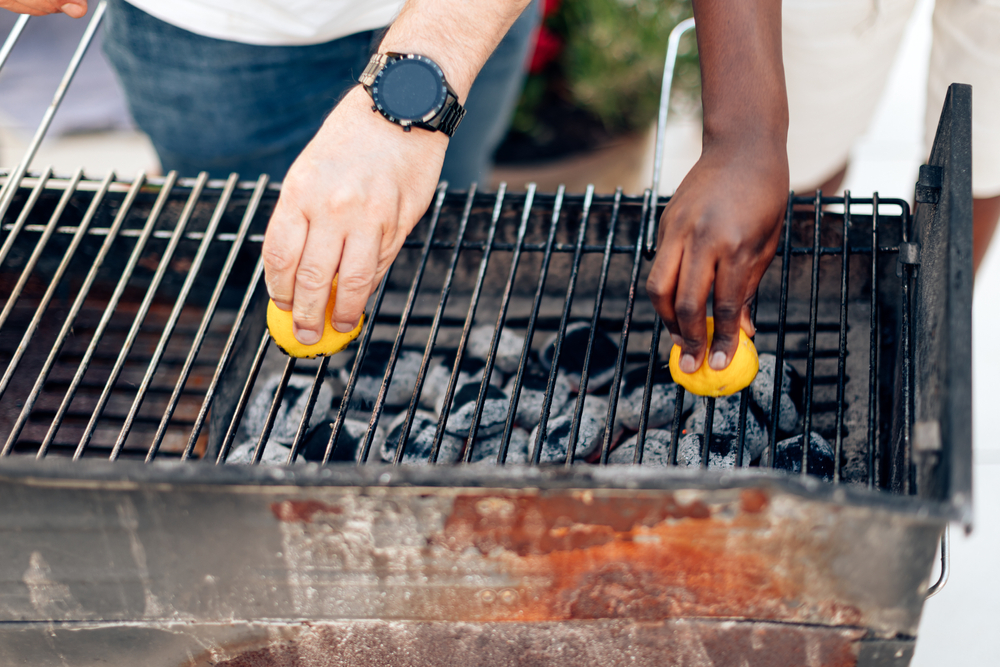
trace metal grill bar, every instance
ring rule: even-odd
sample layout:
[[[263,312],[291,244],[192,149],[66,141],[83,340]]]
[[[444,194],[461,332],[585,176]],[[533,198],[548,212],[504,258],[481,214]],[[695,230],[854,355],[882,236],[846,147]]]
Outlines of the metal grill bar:
[[[789,276],[792,244],[791,227],[794,193],[790,193],[785,216],[785,241],[782,255],[781,282],[781,288],[779,300],[779,312],[777,330],[777,339],[775,355],[775,375],[769,429],[769,467],[774,468],[776,464],[777,452],[777,437],[781,392],[781,384],[778,380],[778,373],[783,370],[785,355],[785,333],[788,303],[788,282]]]
[[[255,354],[252,366],[226,433],[216,461],[216,465],[225,463],[241,420],[250,399],[254,383],[259,373],[265,355],[270,342],[270,335],[266,330],[262,335]],[[287,377],[283,377],[283,381],[277,387],[276,394],[283,394],[284,390],[287,385]],[[260,449],[259,443],[253,455],[255,462],[259,462],[258,454]],[[270,425],[266,428],[269,432]]]
[[[341,404],[337,419],[334,424],[323,459],[323,464],[328,463],[338,443],[340,434],[355,388],[362,362],[367,352],[374,329],[375,321],[374,314],[380,310],[392,269],[391,265],[383,277],[377,292],[372,309],[373,315],[365,326],[355,361]],[[357,454],[356,463],[365,463],[367,459],[367,453],[360,449]]]
[[[143,378],[111,454],[112,461],[120,454],[131,429],[136,415],[144,400],[152,379],[174,330],[181,312],[186,302],[192,286],[200,271],[211,242],[231,197],[237,181],[237,174],[233,173],[230,177],[220,197],[214,213],[193,260],[179,294],[175,299],[174,306],[166,323]],[[203,175],[207,182],[207,172]],[[165,261],[161,266],[167,266]]]
[[[44,313],[52,299],[63,276],[82,240],[88,225],[95,215],[103,197],[103,192],[95,197],[70,245],[65,252],[57,270],[37,308],[27,329],[22,337],[21,341],[0,382],[0,399],[4,395],[15,372],[34,334],[38,327]],[[60,346],[68,333],[73,317],[69,317],[57,340],[56,347]],[[74,315],[86,294],[86,290],[82,289],[74,305]],[[96,272],[97,262],[87,277],[93,276]],[[9,446],[5,446],[2,456],[10,452]],[[110,175],[104,180],[109,183],[113,176]],[[9,444],[13,445],[13,440],[9,438]],[[102,250],[110,245],[108,241]]]
[[[876,287],[878,278],[878,258],[877,253],[872,253],[871,262],[871,280],[872,284],[870,308],[870,334],[868,412],[868,488],[874,488],[876,481],[877,432],[879,379],[878,374],[879,339],[878,331],[879,317],[879,309],[878,296]],[[871,231],[872,247],[877,249],[879,234],[879,217],[878,194],[873,196],[874,200]]]
[[[411,430],[413,419],[428,370],[432,355],[451,290],[470,216],[477,189],[475,184],[471,185],[460,220],[454,248],[441,292],[437,308],[431,326],[431,330],[421,363],[414,389],[401,432],[400,441],[394,463],[398,465]]]
[[[514,420],[523,385],[524,375],[527,366],[529,353],[537,322],[545,285],[554,248],[557,230],[562,211],[565,187],[560,185],[557,191],[546,241],[531,311],[528,321],[524,344],[523,344],[504,428],[501,446],[496,462],[500,465],[505,464],[514,425]]]
[[[844,192],[844,217],[842,230],[841,287],[841,297],[837,389],[837,407],[835,433],[833,482],[838,485],[841,481],[841,476],[843,445],[845,376],[847,348],[848,296],[850,245],[849,240],[851,225],[851,196],[849,191]]]
[[[805,400],[801,454],[802,476],[808,475],[809,452],[811,438],[813,389],[815,364],[816,334],[816,326],[818,314],[820,254],[819,256],[821,225],[823,216],[822,201],[822,192],[817,190],[814,203],[813,249],[811,281],[809,328]],[[776,377],[775,386],[779,385]]]
[[[307,432],[319,394],[320,389],[325,379],[326,374],[330,359],[330,356],[324,356],[321,360],[319,365],[313,382],[311,386],[306,405],[286,461],[286,465],[292,465],[295,461],[304,438]]]
[[[497,192],[495,203],[486,241],[483,248],[483,256],[480,263],[475,286],[471,298],[460,341],[456,353],[452,371],[446,391],[432,446],[430,464],[436,463],[444,435],[444,431],[450,412],[460,370],[472,325],[474,321],[489,262],[506,192],[506,184],[502,184]]]
[[[574,461],[580,426],[589,379],[590,364],[594,341],[598,329],[598,325],[604,300],[604,293],[607,281],[613,243],[617,228],[621,203],[622,191],[620,186],[616,191],[607,234],[601,269],[590,327],[590,332],[581,373],[580,388],[577,399],[571,428],[569,445],[567,451],[566,466],[572,466]]]
[[[1,70],[21,35],[31,16],[22,13],[18,18],[0,50],[0,68]]]
[[[439,187],[438,194],[434,202],[429,228],[416,275],[412,281],[406,304],[400,317],[400,324],[383,379],[370,420],[369,425],[363,444],[363,459],[367,460],[377,424],[384,408],[386,396],[407,329],[409,316],[412,312],[417,294],[419,290],[430,254],[430,242],[436,230],[444,200],[445,188]],[[405,444],[405,439],[401,438],[396,455],[396,463],[400,460]]]
[[[251,465],[259,465],[272,430],[286,390],[297,361],[295,357],[288,357],[280,380],[277,386],[263,427],[252,455]]]
[[[236,340],[249,311],[252,300],[263,277],[263,259],[258,259],[253,275],[249,283],[226,344],[197,416],[181,459],[186,460],[192,456],[197,442],[215,398],[220,381],[230,362],[236,345]],[[219,462],[224,462],[225,458],[220,450],[220,457]],[[248,210],[248,214],[244,219],[248,221],[252,214]]]
[[[189,378],[195,359],[199,353],[211,322],[214,317],[225,286],[247,237],[250,225],[258,209],[269,180],[268,175],[260,175],[250,201],[247,206],[239,228],[218,279],[213,293],[180,374],[149,449],[146,460],[150,462],[155,458],[184,388]],[[220,217],[225,208],[221,203],[224,199],[227,203],[231,194],[220,199],[220,206],[216,208]],[[237,180],[232,177],[233,187]],[[214,238],[218,239],[220,235],[216,233]]]
[[[535,183],[529,184],[518,232],[507,281],[505,287],[485,366],[471,426],[464,449],[463,460],[467,463],[471,461],[476,438],[480,425],[490,379],[493,372],[495,359],[500,336],[506,316],[521,255],[525,235],[536,190]]]
[[[590,218],[591,208],[593,202],[594,188],[591,184],[585,194],[580,223],[578,228],[577,243],[572,265],[557,336],[555,343],[545,397],[540,416],[538,431],[531,455],[530,460],[536,466],[540,461],[542,449],[546,440],[547,426],[552,400],[552,394],[559,368],[559,362],[568,322],[583,252],[583,246]]]
[[[21,161],[7,180],[4,187],[0,191],[0,220],[4,216],[11,203],[18,188],[42,142],[78,68],[102,20],[107,7],[107,0],[101,0],[97,5],[84,33],[80,40],[54,96]],[[10,35],[16,40],[25,25],[19,21]],[[6,43],[4,48],[9,53]],[[14,47],[11,41],[10,48]]]
[[[172,236],[143,299],[124,344],[117,358],[109,379],[104,388],[83,435],[80,439],[74,459],[82,456],[90,442],[97,424],[103,412],[112,391],[124,366],[157,290],[168,268],[181,237],[184,228],[190,219],[207,177],[207,173],[203,172],[196,187],[190,195]],[[121,448],[117,445],[110,455],[110,460],[115,460]]]
[[[644,226],[653,195],[651,189],[644,192],[642,213],[640,215],[640,227],[633,256],[632,270],[619,345],[619,350],[609,396],[609,404],[604,434],[601,446],[600,465],[606,465],[608,461],[618,404],[619,394],[627,356],[627,350],[635,304],[635,298],[640,274],[643,251]],[[620,193],[620,188],[616,193]]]
[[[73,194],[73,189],[66,189],[43,232],[36,244],[31,256],[25,266],[0,315],[0,330],[4,326],[29,277],[41,256],[43,250],[51,237],[57,223]],[[21,214],[20,219],[26,219],[33,209],[51,172],[51,166],[45,172],[37,187],[33,190],[30,198]],[[9,237],[10,244],[5,246],[0,253],[0,263],[1,265],[14,241],[15,233]],[[78,169],[72,178],[77,184],[82,176],[82,169]]]

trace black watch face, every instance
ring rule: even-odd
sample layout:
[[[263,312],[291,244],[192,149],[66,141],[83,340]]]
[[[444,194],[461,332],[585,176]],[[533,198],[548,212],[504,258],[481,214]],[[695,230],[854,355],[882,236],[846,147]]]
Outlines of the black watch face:
[[[372,91],[373,101],[382,113],[397,121],[408,122],[425,121],[437,114],[445,102],[447,91],[441,71],[432,63],[419,58],[406,58],[389,64],[381,71],[373,84]]]

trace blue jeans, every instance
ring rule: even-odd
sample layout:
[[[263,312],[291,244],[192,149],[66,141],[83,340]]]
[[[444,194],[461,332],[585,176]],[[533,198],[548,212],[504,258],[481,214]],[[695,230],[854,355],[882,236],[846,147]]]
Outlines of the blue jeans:
[[[361,32],[322,44],[302,46],[260,46],[215,39],[194,34],[153,17],[122,0],[111,0],[105,21],[103,47],[122,84],[131,113],[138,126],[149,135],[165,171],[176,170],[183,176],[192,176],[203,170],[220,179],[235,171],[244,179],[253,179],[263,172],[280,181],[340,98],[357,81],[377,43],[381,31]],[[541,17],[537,1],[519,18],[480,73],[467,99],[467,115],[449,145],[441,178],[454,188],[465,189],[471,182],[488,180],[492,155],[504,135],[520,93],[531,36]]]

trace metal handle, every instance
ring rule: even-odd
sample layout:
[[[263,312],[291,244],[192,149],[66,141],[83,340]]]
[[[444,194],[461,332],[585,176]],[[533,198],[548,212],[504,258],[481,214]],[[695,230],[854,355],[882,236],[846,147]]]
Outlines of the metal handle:
[[[665,135],[673,79],[679,48],[680,39],[687,31],[695,27],[694,18],[688,18],[680,23],[671,31],[666,54],[657,122],[652,180],[651,186],[652,196],[652,202],[645,246],[646,253],[651,256],[655,251],[657,224],[658,192],[661,173],[664,148],[663,144]]]
[[[950,556],[949,533],[949,528],[947,525],[941,538],[940,549],[940,560],[941,566],[939,578],[934,584],[930,586],[924,599],[928,599],[941,591],[947,583],[950,575],[950,569],[949,560]]]
[[[52,100],[37,130],[22,159],[12,173],[8,175],[7,180],[0,192],[0,219],[6,213],[22,180],[50,126],[55,115],[103,18],[107,5],[107,0],[100,0],[56,91]],[[0,67],[6,58],[27,22],[26,14],[15,25],[0,51]]]

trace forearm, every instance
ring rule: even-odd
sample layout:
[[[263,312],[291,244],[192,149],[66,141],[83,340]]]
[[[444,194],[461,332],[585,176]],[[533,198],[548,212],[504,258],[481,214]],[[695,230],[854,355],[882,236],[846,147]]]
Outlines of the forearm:
[[[389,29],[379,47],[380,52],[394,52],[417,53],[429,57],[440,65],[463,104],[477,74],[510,27],[531,0],[456,0],[449,2],[438,0],[408,0],[400,14]]]
[[[770,144],[779,143],[783,152],[787,135],[788,112],[781,51],[781,0],[693,0],[702,75],[702,91],[704,122],[704,144],[708,147],[736,142],[744,145],[765,141]]]

